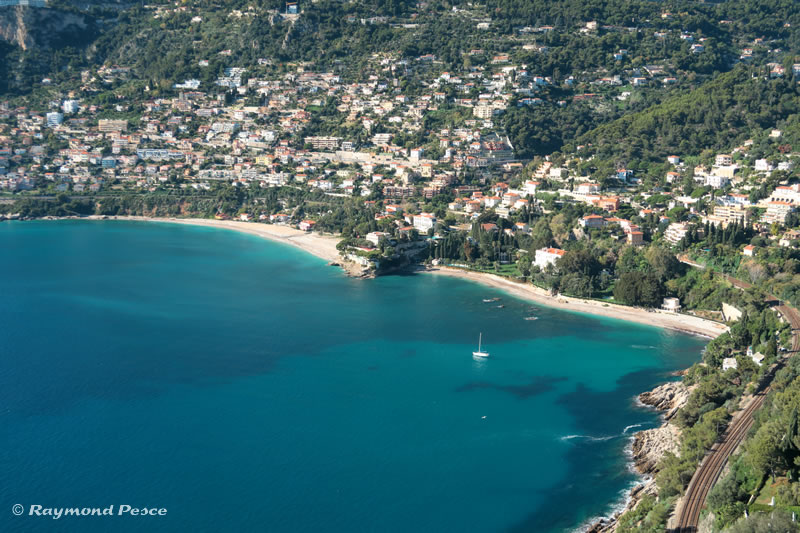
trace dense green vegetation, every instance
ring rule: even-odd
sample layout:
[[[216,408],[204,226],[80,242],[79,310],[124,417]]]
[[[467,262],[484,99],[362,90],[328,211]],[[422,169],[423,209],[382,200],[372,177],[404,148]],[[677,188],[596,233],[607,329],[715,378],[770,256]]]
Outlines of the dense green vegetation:
[[[726,149],[753,136],[754,132],[773,127],[800,111],[800,93],[794,80],[790,78],[769,80],[754,76],[753,68],[738,67],[732,71],[722,75],[693,91],[667,99],[662,103],[640,112],[627,115],[581,136],[574,143],[588,146],[582,151],[586,155],[595,154],[594,170],[598,178],[605,179],[612,175],[619,165],[646,174],[651,172],[662,173],[660,166],[669,154],[679,153],[685,156],[694,156]]]
[[[721,527],[732,523],[742,516],[752,495],[758,495],[774,486],[773,494],[776,508],[788,513],[797,511],[800,500],[800,489],[797,484],[800,453],[800,435],[798,431],[798,414],[800,410],[800,364],[796,358],[791,358],[786,367],[778,372],[763,407],[755,416],[755,423],[751,431],[752,438],[747,441],[742,452],[733,458],[730,473],[716,485],[709,496],[709,506],[715,512],[717,526]]]

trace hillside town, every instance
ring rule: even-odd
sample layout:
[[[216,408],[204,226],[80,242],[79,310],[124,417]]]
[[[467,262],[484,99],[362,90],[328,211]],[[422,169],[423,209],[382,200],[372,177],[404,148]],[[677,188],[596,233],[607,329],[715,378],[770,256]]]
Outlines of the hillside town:
[[[211,90],[200,90],[201,82],[193,78],[174,85],[175,96],[135,100],[121,95],[106,104],[92,103],[91,94],[130,75],[130,69],[117,66],[82,72],[82,86],[37,110],[0,103],[0,189],[18,196],[52,193],[75,195],[157,194],[170,191],[203,193],[225,186],[251,191],[286,188],[316,192],[331,198],[361,198],[379,226],[363,234],[356,254],[379,248],[379,240],[440,239],[451,231],[468,231],[478,221],[483,231],[530,235],[532,215],[557,211],[566,204],[580,204],[582,215],[564,238],[571,240],[607,235],[635,247],[660,239],[677,247],[695,227],[711,224],[723,228],[738,222],[767,236],[769,245],[793,246],[798,238],[796,211],[800,203],[800,185],[791,179],[797,156],[776,127],[756,139],[703,158],[669,155],[660,180],[621,167],[607,176],[585,170],[592,159],[581,156],[582,145],[573,153],[527,160],[519,159],[499,119],[509,106],[545,105],[538,92],[555,82],[510,62],[508,56],[494,56],[486,65],[455,74],[438,70],[435,55],[407,59],[390,54],[376,54],[362,80],[347,82],[334,72],[316,72],[301,64],[276,77],[250,77],[247,66],[226,68]],[[311,232],[317,223],[313,216],[299,218],[290,200],[268,211],[255,204],[231,212],[215,212],[217,218],[290,225]],[[592,80],[589,85],[627,86],[643,92],[647,83],[668,83],[656,68],[633,69],[622,78]],[[425,81],[420,90],[402,91],[397,74],[402,69]],[[536,251],[532,264],[542,269],[556,262],[549,243]],[[572,99],[626,97],[623,93],[577,94]],[[789,73],[775,65],[765,77],[798,75],[800,63]],[[522,250],[506,250],[502,263],[513,262]],[[742,247],[743,255],[758,253],[754,248]],[[562,99],[547,105],[574,105]],[[570,87],[575,78],[566,78],[560,84]]]

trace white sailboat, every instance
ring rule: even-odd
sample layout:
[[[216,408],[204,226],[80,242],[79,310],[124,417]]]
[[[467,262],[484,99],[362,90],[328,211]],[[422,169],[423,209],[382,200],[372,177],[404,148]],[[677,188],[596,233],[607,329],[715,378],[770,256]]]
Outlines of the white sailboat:
[[[479,336],[479,343],[478,350],[472,352],[474,357],[488,357],[490,354],[481,350],[482,338],[482,333],[480,333]]]

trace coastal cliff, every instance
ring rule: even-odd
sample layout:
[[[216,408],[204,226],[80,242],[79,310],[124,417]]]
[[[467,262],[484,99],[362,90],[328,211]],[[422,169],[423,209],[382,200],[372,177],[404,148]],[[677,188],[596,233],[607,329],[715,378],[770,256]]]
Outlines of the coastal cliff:
[[[636,508],[644,495],[648,494],[657,495],[657,488],[654,476],[657,472],[657,465],[668,451],[678,456],[680,448],[680,431],[678,427],[669,422],[688,400],[691,389],[681,382],[669,382],[639,395],[638,399],[643,404],[664,411],[664,423],[656,428],[640,431],[634,434],[631,446],[634,467],[637,472],[647,477],[646,481],[631,489],[626,507],[609,518],[604,518],[593,524],[587,529],[587,533],[609,533],[616,530],[618,520],[623,514]]]
[[[664,416],[665,420],[671,420],[680,408],[684,406],[688,400],[690,391],[681,381],[666,383],[657,387],[651,391],[645,392],[639,395],[639,400],[642,404],[650,406],[660,410],[665,411]]]

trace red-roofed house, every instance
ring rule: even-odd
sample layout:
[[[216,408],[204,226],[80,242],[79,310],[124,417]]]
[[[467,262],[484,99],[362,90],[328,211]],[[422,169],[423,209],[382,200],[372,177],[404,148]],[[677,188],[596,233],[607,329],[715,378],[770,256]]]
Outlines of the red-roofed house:
[[[541,248],[543,249],[536,250],[534,264],[544,270],[548,265],[552,265],[567,252],[563,250],[554,248]]]
[[[580,221],[580,225],[583,227],[592,229],[593,228],[603,228],[606,224],[604,217],[595,214],[591,214],[583,217]]]
[[[635,246],[639,246],[644,244],[643,236],[643,232],[639,231],[630,231],[627,235],[627,240],[628,244]]]

